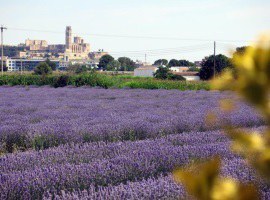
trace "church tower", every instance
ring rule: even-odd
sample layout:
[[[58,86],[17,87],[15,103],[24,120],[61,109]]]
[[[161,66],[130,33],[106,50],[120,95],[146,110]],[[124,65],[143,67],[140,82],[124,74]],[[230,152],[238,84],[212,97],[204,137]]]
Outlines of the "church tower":
[[[67,26],[66,29],[66,50],[72,50],[72,30],[71,26]]]

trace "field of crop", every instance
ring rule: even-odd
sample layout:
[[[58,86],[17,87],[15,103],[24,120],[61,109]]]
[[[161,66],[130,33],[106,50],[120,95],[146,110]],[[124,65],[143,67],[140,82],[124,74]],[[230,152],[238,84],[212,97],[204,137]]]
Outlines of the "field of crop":
[[[255,179],[255,172],[249,168],[243,159],[230,151],[230,141],[221,130],[221,123],[231,122],[235,127],[247,128],[259,131],[264,129],[264,122],[254,110],[229,92],[205,91],[153,90],[113,89],[97,89],[85,87],[76,88],[70,87],[61,88],[41,87],[0,87],[0,199],[99,199],[170,199],[189,198],[182,185],[176,184],[173,179],[171,173],[176,167],[183,166],[194,161],[219,155],[222,159],[223,164],[221,175],[235,178],[247,183],[253,180],[259,188],[262,199],[270,199],[270,187],[262,180]],[[234,99],[237,103],[235,111],[229,114],[223,113],[219,108],[219,100],[224,98]],[[209,112],[216,113],[218,123],[207,123],[205,119]]]

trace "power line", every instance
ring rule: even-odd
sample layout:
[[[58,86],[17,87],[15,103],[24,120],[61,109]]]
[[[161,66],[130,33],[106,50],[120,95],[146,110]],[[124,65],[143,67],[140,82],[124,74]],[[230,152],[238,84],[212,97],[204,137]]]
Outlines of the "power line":
[[[100,37],[119,38],[141,39],[145,39],[162,40],[170,40],[177,41],[175,40],[182,41],[206,41],[211,42],[215,40],[215,41],[220,42],[255,42],[252,40],[240,40],[222,39],[210,39],[192,38],[185,38],[171,37],[167,37],[149,36],[141,36],[129,35],[111,34],[107,34],[91,33],[93,34],[85,33],[73,33],[79,35],[93,36]],[[9,27],[9,30],[20,31],[37,32],[50,33],[59,34],[63,34],[66,32],[60,31],[43,30],[33,29],[19,28],[13,27]]]
[[[155,49],[141,50],[136,50],[120,51],[111,51],[111,53],[121,53],[126,52],[130,53],[147,52],[156,52],[171,51],[175,51],[184,50],[182,51],[198,48],[202,48],[211,46],[208,44],[210,43],[206,43],[206,44],[197,45],[187,46],[178,47],[170,48]]]

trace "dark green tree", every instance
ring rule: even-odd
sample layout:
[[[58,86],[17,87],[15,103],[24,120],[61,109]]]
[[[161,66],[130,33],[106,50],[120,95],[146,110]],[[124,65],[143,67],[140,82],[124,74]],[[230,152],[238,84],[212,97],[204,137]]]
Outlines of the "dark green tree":
[[[168,67],[179,66],[180,66],[180,65],[179,61],[175,59],[171,59],[168,64]]]
[[[127,57],[119,57],[118,60],[120,63],[121,64],[120,71],[134,71],[134,70],[136,67],[135,62],[131,59]]]
[[[52,70],[50,66],[45,62],[42,62],[40,63],[36,66],[34,70],[34,74],[40,75],[44,75],[51,74],[52,72]]]
[[[179,60],[179,66],[195,66],[195,64],[187,60]]]
[[[233,57],[236,55],[243,55],[249,47],[250,46],[243,46],[241,47],[237,47],[235,53],[234,51]]]
[[[7,71],[8,67],[7,69],[6,64],[5,62],[3,65],[3,70],[4,72]],[[0,64],[0,72],[2,72],[2,68]],[[1,62],[0,61],[0,63],[1,63]]]
[[[106,70],[109,71],[119,71],[121,66],[121,63],[119,61],[115,60],[114,60],[109,63],[108,64],[106,67]]]
[[[69,72],[79,74],[84,73],[88,71],[88,69],[86,65],[75,64],[70,66],[67,68],[68,73]]]
[[[56,63],[51,61],[47,58],[45,62],[50,66],[53,71],[57,70],[56,69]]]
[[[154,63],[155,66],[160,66],[164,65],[164,66],[168,65],[168,60],[164,59],[158,59],[160,60],[156,60]]]
[[[211,79],[214,75],[214,55],[212,55],[210,56],[205,58],[202,63],[202,67],[199,73],[200,78],[203,80],[207,80]],[[216,55],[216,64],[215,71],[216,75],[220,74],[225,68],[230,68],[232,65],[231,59],[225,56],[226,55],[218,54],[220,55]]]
[[[106,69],[107,65],[115,59],[110,55],[106,54],[108,55],[105,55],[101,57],[98,65],[99,69],[107,70]]]
[[[3,46],[4,54],[4,56],[11,57],[15,57],[19,55],[17,54],[21,51],[24,51],[24,47],[12,46]]]
[[[158,79],[162,79],[175,80],[185,80],[185,78],[179,75],[176,75],[172,73],[168,67],[166,67],[160,66],[156,72],[154,73],[154,77]]]
[[[192,67],[189,67],[188,71],[191,72],[199,72],[201,70],[199,68],[195,66],[190,66]]]

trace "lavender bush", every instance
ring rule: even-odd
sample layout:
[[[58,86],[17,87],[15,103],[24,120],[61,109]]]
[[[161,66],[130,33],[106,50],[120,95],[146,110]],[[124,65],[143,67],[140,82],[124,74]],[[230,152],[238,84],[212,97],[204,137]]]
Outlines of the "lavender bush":
[[[24,152],[16,154],[9,154],[1,157],[0,192],[1,199],[39,199],[43,198],[45,194],[50,195],[59,195],[66,192],[70,195],[81,195],[79,191],[88,190],[90,200],[91,195],[109,195],[112,187],[121,188],[116,185],[126,184],[131,181],[135,181],[139,182],[149,178],[150,180],[170,172],[176,167],[186,164],[195,160],[212,157],[219,154],[223,159],[224,163],[222,172],[224,176],[229,176],[249,182],[255,179],[254,172],[248,168],[242,159],[235,155],[229,150],[230,142],[224,135],[219,132],[208,132],[202,133],[198,132],[196,133],[186,133],[179,135],[173,135],[166,138],[133,142],[129,141],[125,142],[76,145],[66,145],[38,152]],[[268,186],[262,182],[258,181],[263,195],[269,191]],[[129,195],[139,195],[140,191],[131,191],[120,191],[119,195],[123,192],[129,192]],[[99,194],[94,193],[93,188],[104,188],[99,190]],[[178,195],[172,187],[172,194],[166,195]],[[79,193],[69,194],[75,190]],[[157,194],[152,197],[158,198],[159,194]]]
[[[0,146],[4,154],[0,156],[0,199],[101,199],[170,199],[189,198],[183,187],[174,183],[170,173],[177,167],[202,159],[220,155],[223,161],[221,176],[229,176],[246,182],[255,181],[259,188],[262,199],[270,199],[270,188],[264,181],[255,179],[254,171],[248,167],[242,158],[233,154],[229,149],[230,141],[217,126],[206,124],[204,119],[208,111],[212,111],[218,114],[219,120],[230,121],[236,126],[253,128],[258,131],[264,130],[264,123],[258,116],[253,109],[229,93],[198,91],[188,91],[160,90],[156,91],[146,90],[111,90],[80,88],[63,88],[55,89],[47,87],[35,88],[11,87],[0,87]],[[237,99],[237,111],[227,116],[219,111],[218,100],[225,97]]]
[[[229,115],[225,115],[218,110],[218,100],[225,97],[236,98],[230,94],[217,92],[197,91],[188,91],[182,92],[175,90],[112,90],[81,88],[63,88],[55,89],[47,87],[26,89],[21,87],[0,87],[0,141],[3,146],[10,137],[15,138],[18,144],[11,140],[7,151],[11,152],[16,148],[24,150],[32,147],[38,150],[73,142],[74,143],[81,143],[85,142],[139,140],[149,138],[155,138],[161,136],[180,133],[186,131],[204,131],[217,129],[220,127],[206,125],[205,120],[206,114],[210,111],[216,112],[222,120],[229,120],[233,122],[235,126],[259,126],[264,123],[252,109],[239,101],[237,111]]]

